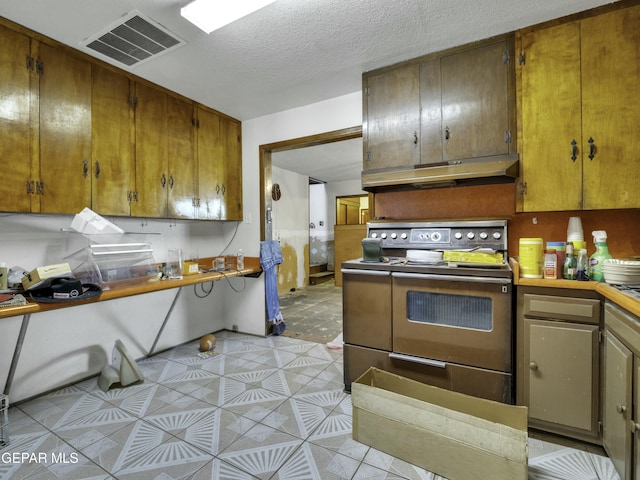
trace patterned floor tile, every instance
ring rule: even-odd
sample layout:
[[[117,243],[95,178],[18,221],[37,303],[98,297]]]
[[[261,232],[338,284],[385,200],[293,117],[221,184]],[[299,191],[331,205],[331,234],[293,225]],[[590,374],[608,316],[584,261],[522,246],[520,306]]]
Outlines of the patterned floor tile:
[[[352,416],[346,414],[334,412],[327,417],[313,432],[308,439],[309,442],[354,459],[358,461],[362,461],[369,450],[368,446],[353,440],[352,435]]]
[[[183,396],[171,404],[156,411],[152,414],[145,417],[145,420],[157,427],[171,434],[178,434],[189,427],[207,417],[213,410],[217,408],[205,402],[200,401],[192,397]]]
[[[190,392],[190,396],[203,401],[213,406],[222,407],[229,403],[236,397],[246,391],[249,386],[245,383],[226,377],[218,377],[201,388]]]
[[[446,479],[415,465],[394,457],[371,447],[365,456],[363,463],[367,464],[396,475],[400,478],[411,480],[436,479]]]
[[[213,460],[202,468],[192,477],[188,480],[215,480],[219,479],[230,480],[255,480],[258,478],[243,471],[234,466],[223,461],[215,457]]]
[[[212,456],[186,442],[174,437],[172,437],[154,449],[147,452],[134,459],[121,469],[115,472],[115,476],[120,480],[185,479],[192,477],[195,473],[212,460]]]
[[[351,479],[358,468],[359,462],[351,458],[344,456],[310,443],[305,443],[289,458],[284,466],[280,468],[273,478],[281,480],[299,480],[303,479],[314,480],[347,480]]]
[[[274,473],[279,470],[302,443],[302,440],[265,425],[258,424],[247,432],[242,438],[232,444],[218,458],[235,466],[243,471],[261,479],[271,478]]]
[[[271,374],[262,380],[258,385],[268,390],[288,396],[295,394],[303,387],[310,382],[312,378],[294,371],[288,371],[281,369],[275,369]]]
[[[330,413],[331,409],[316,405],[292,398],[289,398],[278,407],[261,420],[261,423],[285,432],[302,439],[306,439]]]
[[[245,417],[233,413],[224,409],[219,408],[211,411],[205,416],[180,433],[178,437],[210,454],[214,455],[218,454],[256,425],[256,422]]]
[[[171,439],[171,435],[143,420],[139,420],[107,436],[103,436],[98,440],[81,449],[81,453],[106,470],[113,473],[123,470],[136,461],[141,456],[163,444]]]
[[[573,449],[565,448],[560,450],[540,456],[529,460],[529,480],[554,480],[558,479],[567,480],[621,480],[609,459]],[[596,462],[598,465],[598,472],[596,469]]]
[[[234,398],[230,401],[225,403],[224,408],[259,422],[267,415],[285,401],[288,397],[284,395],[273,392],[260,387],[249,386],[246,390]]]

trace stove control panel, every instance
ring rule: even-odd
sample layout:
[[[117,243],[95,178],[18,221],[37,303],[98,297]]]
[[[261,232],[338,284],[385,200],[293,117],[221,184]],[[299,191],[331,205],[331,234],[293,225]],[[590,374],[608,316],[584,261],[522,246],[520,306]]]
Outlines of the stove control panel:
[[[506,223],[500,224],[479,225],[475,224],[465,225],[423,225],[419,223],[408,224],[400,223],[370,224],[368,228],[368,237],[381,239],[381,248],[421,249],[457,249],[488,248],[499,251],[507,251],[507,236]]]

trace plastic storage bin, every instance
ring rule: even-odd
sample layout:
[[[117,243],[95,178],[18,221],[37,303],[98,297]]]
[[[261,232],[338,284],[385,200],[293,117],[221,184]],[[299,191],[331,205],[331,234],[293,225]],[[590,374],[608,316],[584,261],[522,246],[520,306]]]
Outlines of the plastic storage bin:
[[[100,285],[104,289],[108,289],[113,283],[126,281],[139,280],[146,281],[158,275],[158,266],[154,260],[152,244],[146,241],[146,234],[125,233],[121,234],[81,234],[74,232],[68,232],[65,251],[65,259],[69,264],[75,277],[79,279],[84,283],[92,283]]]

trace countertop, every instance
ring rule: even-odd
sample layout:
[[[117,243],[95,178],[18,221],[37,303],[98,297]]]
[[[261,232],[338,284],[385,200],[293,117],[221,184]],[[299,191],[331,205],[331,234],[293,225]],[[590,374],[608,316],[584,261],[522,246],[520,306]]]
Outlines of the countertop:
[[[608,284],[599,282],[556,279],[542,279],[520,278],[519,271],[519,265],[516,258],[511,257],[510,262],[513,272],[514,284],[518,286],[527,286],[569,289],[588,290],[595,291],[607,299],[615,303],[635,315],[640,317],[640,301],[622,292]]]
[[[226,277],[235,277],[262,273],[262,270],[258,257],[245,257],[245,268],[241,270],[227,270],[223,272],[208,272],[188,275],[184,275],[182,279],[170,280],[155,279],[142,281],[136,280],[120,282],[103,291],[99,297],[85,300],[62,303],[47,304],[34,302],[26,295],[28,301],[27,305],[0,308],[0,318],[25,315],[46,311],[104,301],[141,294],[187,286],[210,281],[216,281]],[[198,259],[200,268],[210,268],[213,258],[208,259]]]

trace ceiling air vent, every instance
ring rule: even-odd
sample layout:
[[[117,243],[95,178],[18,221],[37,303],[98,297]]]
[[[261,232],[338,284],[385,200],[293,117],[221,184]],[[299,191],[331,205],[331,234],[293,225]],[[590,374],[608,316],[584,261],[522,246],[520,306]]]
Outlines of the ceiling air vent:
[[[186,44],[186,42],[160,25],[134,10],[124,16],[98,33],[83,41],[81,45],[96,52],[102,56],[130,67],[138,65],[168,52]]]

